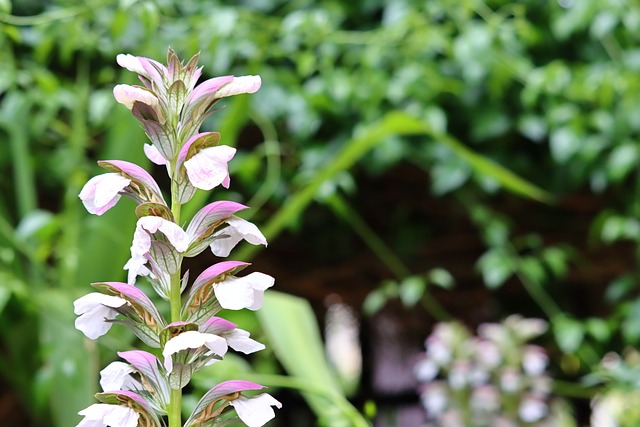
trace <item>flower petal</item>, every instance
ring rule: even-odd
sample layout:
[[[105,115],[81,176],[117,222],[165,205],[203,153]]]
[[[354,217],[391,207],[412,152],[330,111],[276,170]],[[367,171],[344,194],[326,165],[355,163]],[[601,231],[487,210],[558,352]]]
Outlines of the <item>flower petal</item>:
[[[114,87],[113,92],[116,101],[127,107],[128,109],[132,109],[135,102],[140,102],[149,106],[157,112],[160,117],[161,113],[158,99],[154,93],[142,87],[121,84]]]
[[[250,332],[240,329],[233,329],[235,330],[222,334],[223,337],[227,342],[230,347],[235,350],[243,353],[248,354],[265,349],[265,345],[254,340],[250,338]]]
[[[164,165],[168,164],[168,160],[164,158],[160,152],[155,146],[148,144],[144,144],[143,149],[146,156],[149,160],[155,164],[160,165]]]
[[[221,282],[214,285],[214,292],[221,306],[226,309],[237,310],[245,308],[252,310],[257,310],[262,306],[264,291],[273,285],[275,281],[273,277],[259,272],[255,272],[243,277],[231,277]]]
[[[180,351],[190,349],[196,349],[205,346],[215,354],[220,356],[224,356],[228,349],[226,341],[221,337],[211,334],[205,334],[195,331],[186,331],[172,338],[166,343],[162,353],[164,357],[164,366],[168,373],[171,373],[173,366],[172,355]]]
[[[126,389],[130,389],[136,384],[130,374],[136,371],[130,366],[131,365],[118,361],[114,361],[106,367],[100,372],[100,384],[103,391],[112,391]]]
[[[243,396],[230,402],[230,403],[235,409],[241,420],[249,427],[261,427],[276,416],[272,406],[279,408],[282,407],[281,403],[268,394],[264,393],[251,398],[247,398]]]
[[[138,424],[139,414],[131,408],[122,406],[101,403],[92,405],[77,413],[85,417],[76,427],[101,427],[105,426],[116,427],[136,427]]]
[[[220,98],[232,96],[240,94],[249,94],[257,92],[261,86],[261,77],[257,75],[250,75],[248,76],[234,77],[233,81],[225,85],[216,92],[216,98]]]
[[[209,96],[214,94],[224,85],[233,81],[235,77],[231,76],[222,76],[209,79],[196,86],[189,96],[187,102],[189,104],[196,103]]]
[[[111,326],[110,320],[115,319],[118,313],[115,309],[127,304],[127,301],[118,297],[106,295],[99,293],[90,293],[78,299],[74,302],[74,313],[80,316],[75,320],[75,327],[84,333],[89,338],[94,340],[107,333]]]
[[[79,196],[88,212],[98,215],[101,215],[115,205],[122,195],[118,194],[129,185],[131,180],[115,173],[108,173],[93,177],[86,183],[79,194]]]
[[[232,147],[222,145],[213,147],[204,148],[184,163],[190,181],[194,187],[205,190],[210,190],[221,184],[226,188],[229,188],[230,180],[227,163],[236,154],[236,149]]]
[[[222,237],[214,240],[210,246],[213,254],[220,257],[224,257],[228,256],[233,248],[243,239],[252,244],[256,245],[261,244],[267,246],[267,242],[265,237],[256,226],[252,223],[236,216],[232,216],[229,220],[226,221],[229,226],[213,235]]]

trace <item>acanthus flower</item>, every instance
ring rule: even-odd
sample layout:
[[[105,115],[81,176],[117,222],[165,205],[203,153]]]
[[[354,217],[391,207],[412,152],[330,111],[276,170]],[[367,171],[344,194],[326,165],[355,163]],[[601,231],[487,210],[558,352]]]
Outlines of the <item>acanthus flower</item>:
[[[214,235],[216,229],[232,218],[234,213],[247,208],[246,206],[235,202],[227,201],[219,201],[208,204],[198,211],[187,227],[186,232],[189,237],[189,247],[185,253],[185,256],[190,257],[197,255],[207,248],[215,240],[219,238],[219,236]]]
[[[223,382],[212,388],[203,396],[194,409],[191,415],[185,424],[185,427],[193,427],[218,419],[229,405],[234,408],[239,418],[249,427],[261,427],[275,416],[272,406],[280,408],[281,404],[270,395],[265,393],[252,397],[245,397],[241,392],[260,390],[265,387],[249,381],[237,380]]]
[[[75,322],[75,327],[82,332],[90,339],[94,340],[108,332],[112,325],[111,320],[115,319],[120,312],[120,308],[128,304],[126,300],[115,296],[106,295],[94,292],[86,295],[74,301],[74,313],[79,316]]]
[[[252,223],[236,216],[233,216],[226,221],[228,226],[213,235],[214,239],[210,246],[214,255],[221,257],[227,257],[235,246],[242,240],[254,245],[262,245],[267,246],[267,242],[265,237],[256,226]]]
[[[162,425],[156,412],[149,404],[147,400],[136,393],[128,390],[119,390],[115,391],[104,392],[96,394],[96,398],[103,403],[93,404],[78,413],[84,417],[76,427],[136,427],[140,425],[152,427],[159,427]]]
[[[161,217],[153,216],[144,216],[138,219],[131,248],[131,257],[124,267],[124,269],[129,271],[128,278],[128,283],[133,284],[137,275],[147,275],[151,272],[145,265],[148,260],[148,256],[152,248],[153,243],[159,241],[152,238],[154,234],[159,232],[165,236],[172,248],[179,253],[186,251],[188,244],[188,237],[184,230],[176,224]],[[170,246],[167,250],[171,252]]]
[[[79,195],[86,209],[92,214],[101,215],[115,205],[123,195],[134,200],[139,203],[151,202],[165,204],[161,191],[153,178],[142,168],[130,162],[114,160],[98,161],[99,165],[111,172],[91,178],[85,185]]]
[[[165,321],[149,298],[141,291],[133,286],[118,282],[104,282],[91,284],[103,293],[90,293],[80,298],[74,302],[75,313],[80,316],[75,320],[75,326],[89,338],[94,340],[107,333],[113,324],[122,324],[128,327],[144,342],[153,347],[159,347],[159,341],[156,333],[164,327]],[[122,315],[122,319],[118,320],[118,315]],[[108,293],[113,295],[104,295]]]
[[[225,339],[217,335],[209,333],[202,333],[196,330],[186,330],[175,335],[165,343],[162,353],[164,360],[164,367],[169,377],[169,383],[172,388],[177,389],[184,387],[190,380],[192,373],[204,366],[208,366],[222,359],[228,350],[228,345]],[[175,322],[167,326],[167,330],[176,330],[190,324],[184,322]]]

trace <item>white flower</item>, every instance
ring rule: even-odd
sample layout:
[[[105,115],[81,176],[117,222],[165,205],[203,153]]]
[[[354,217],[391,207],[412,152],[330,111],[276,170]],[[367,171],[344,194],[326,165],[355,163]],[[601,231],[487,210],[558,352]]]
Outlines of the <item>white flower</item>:
[[[526,396],[521,402],[518,408],[518,413],[520,418],[527,423],[532,423],[537,421],[541,419],[547,415],[548,411],[548,406],[542,399],[531,396]]]
[[[424,389],[421,396],[422,403],[429,417],[437,417],[443,413],[446,410],[448,402],[448,398],[445,387],[439,383],[435,382],[427,385]]]
[[[108,173],[93,177],[85,184],[80,193],[79,196],[88,212],[98,215],[101,215],[115,205],[121,197],[119,193],[131,183],[131,180],[123,177],[122,175],[114,173]]]
[[[229,220],[225,221],[229,226],[215,233],[214,236],[221,236],[214,240],[210,247],[214,255],[221,257],[227,257],[235,246],[243,239],[251,244],[256,245],[262,244],[266,246],[267,242],[265,237],[256,226],[252,223],[236,216],[232,216]]]
[[[427,357],[424,357],[417,362],[414,366],[414,373],[417,378],[419,382],[429,382],[434,379],[437,375],[439,371],[438,365],[434,361]]]
[[[471,367],[469,363],[465,361],[454,361],[450,370],[448,378],[449,383],[452,389],[459,390],[463,388],[468,385],[470,377]]]
[[[124,269],[129,271],[128,278],[128,284],[134,284],[136,275],[145,275],[150,272],[144,265],[147,261],[146,256],[149,252],[151,247],[152,235],[158,231],[165,235],[173,247],[179,252],[183,252],[187,249],[189,242],[189,238],[185,231],[179,226],[172,222],[156,216],[144,216],[138,220],[131,248],[131,257],[124,267]]]
[[[130,375],[130,374],[136,371],[128,364],[118,361],[114,361],[106,367],[100,372],[100,384],[103,391],[113,391],[126,389],[129,390],[136,386],[136,383]]]
[[[164,363],[167,373],[171,373],[173,369],[173,364],[172,355],[183,350],[192,349],[198,349],[204,346],[212,353],[222,357],[226,354],[228,348],[226,340],[218,335],[202,333],[195,331],[186,331],[170,339],[165,345],[163,351]]]
[[[210,190],[221,184],[226,188],[229,188],[230,180],[227,163],[232,159],[236,152],[235,148],[224,145],[202,148],[200,151],[184,163],[190,182],[194,187],[205,190]]]
[[[106,404],[94,404],[77,413],[85,417],[76,427],[136,427],[138,424],[139,414],[129,407]]]
[[[128,304],[126,300],[115,296],[106,295],[99,293],[90,293],[74,301],[74,313],[79,316],[75,322],[75,327],[82,332],[89,338],[94,340],[107,333],[112,324],[108,321],[115,319],[118,313],[115,309],[121,307],[126,304]]]
[[[523,356],[522,361],[523,368],[526,374],[530,376],[535,376],[543,373],[547,366],[548,362],[548,357],[545,353],[543,349],[537,346],[530,345],[525,347]]]
[[[263,393],[251,398],[249,398],[242,396],[230,402],[230,403],[235,409],[240,419],[249,427],[261,427],[276,416],[272,407],[273,406],[281,409],[282,404],[270,395]]]
[[[521,387],[522,379],[519,373],[515,368],[511,367],[505,367],[501,371],[499,379],[501,389],[509,393],[513,393],[517,391]]]
[[[272,277],[263,273],[255,272],[243,277],[238,277],[232,276],[221,282],[214,284],[214,290],[216,297],[223,308],[233,310],[239,310],[245,308],[252,310],[257,310],[262,306],[265,290],[274,285],[275,279]]]

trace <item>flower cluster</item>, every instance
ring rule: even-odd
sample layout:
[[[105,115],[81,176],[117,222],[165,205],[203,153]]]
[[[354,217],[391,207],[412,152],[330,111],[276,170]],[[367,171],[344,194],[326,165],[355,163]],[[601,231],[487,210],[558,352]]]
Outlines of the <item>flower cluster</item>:
[[[548,357],[542,348],[527,342],[543,333],[547,327],[543,320],[527,319],[513,315],[500,324],[481,324],[478,329],[478,336],[473,336],[459,323],[441,323],[436,325],[433,332],[425,341],[426,351],[415,364],[414,371],[420,383],[420,396],[429,421],[429,426],[466,427],[476,427],[557,426],[556,414],[561,406],[552,404],[550,397],[550,379],[545,373],[548,363]]]
[[[637,350],[628,348],[621,355],[611,352],[606,354],[594,373],[585,379],[590,383],[601,383],[605,386],[591,401],[592,410],[590,423],[591,427],[631,427],[640,425],[640,407],[638,403],[640,396],[640,354]]]
[[[84,417],[77,427],[106,427],[164,426],[166,416],[170,427],[213,426],[226,425],[237,416],[249,427],[260,427],[275,416],[272,406],[280,408],[281,404],[267,393],[248,397],[242,393],[263,389],[261,385],[241,380],[219,383],[203,396],[186,422],[182,425],[180,401],[182,390],[199,368],[222,361],[229,348],[247,354],[263,349],[264,345],[250,338],[250,334],[217,315],[220,310],[260,309],[264,291],[274,285],[274,278],[262,273],[240,274],[250,264],[237,261],[218,262],[205,270],[190,284],[188,274],[181,275],[182,259],[196,256],[209,248],[217,257],[226,257],[241,240],[257,245],[267,245],[266,239],[255,225],[234,215],[247,207],[231,201],[217,201],[201,208],[183,229],[180,222],[180,206],[190,200],[197,189],[210,190],[218,186],[229,187],[230,181],[227,164],[235,154],[235,148],[219,144],[220,133],[198,131],[204,119],[211,114],[217,101],[224,97],[257,91],[261,84],[260,76],[216,77],[196,85],[201,74],[197,54],[185,66],[170,49],[166,66],[147,58],[118,54],[117,64],[138,74],[143,86],[119,85],[113,89],[116,100],[131,110],[152,142],[143,148],[151,162],[165,166],[171,182],[170,206],[153,177],[138,165],[120,160],[104,160],[97,163],[108,172],[88,180],[78,197],[91,214],[102,215],[125,196],[136,201],[137,222],[130,251],[131,257],[123,268],[129,272],[127,282],[101,282],[92,284],[97,291],[75,300],[76,328],[93,340],[107,333],[113,324],[125,325],[145,344],[157,350],[156,354],[138,350],[119,352],[120,361],[113,362],[101,372],[101,392],[96,395],[99,402],[79,412]],[[170,318],[165,318],[152,301],[135,283],[143,276],[160,297],[168,301],[171,308]]]

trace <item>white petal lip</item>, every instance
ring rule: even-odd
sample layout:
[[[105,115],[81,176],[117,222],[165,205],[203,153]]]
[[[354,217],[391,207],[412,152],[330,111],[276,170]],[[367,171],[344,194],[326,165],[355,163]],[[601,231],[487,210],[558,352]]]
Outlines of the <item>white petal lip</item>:
[[[138,424],[139,414],[129,407],[107,404],[94,404],[77,413],[85,417],[76,427],[102,427],[106,426],[115,427],[136,427]]]
[[[118,54],[116,58],[117,63],[122,67],[128,70],[141,75],[145,75],[147,74],[137,57],[129,54]]]
[[[74,313],[80,316],[75,320],[75,327],[82,332],[89,338],[94,340],[107,333],[112,324],[104,320],[114,320],[118,313],[115,309],[127,304],[127,301],[118,297],[96,293],[90,293],[74,301]]]
[[[249,427],[261,427],[276,416],[272,406],[279,408],[281,408],[282,404],[269,394],[263,393],[251,398],[247,398],[243,396],[230,402],[230,403],[235,409],[241,420]]]
[[[227,351],[228,347],[225,339],[219,336],[212,334],[201,333],[196,331],[186,331],[170,339],[165,345],[163,350],[164,366],[169,374],[172,370],[173,364],[172,355],[180,351],[190,349],[197,349],[205,345],[211,352],[222,357]]]
[[[221,184],[226,188],[229,188],[230,180],[227,163],[232,159],[236,152],[235,148],[224,145],[204,148],[184,163],[190,181],[194,187],[205,190],[210,190]]]
[[[214,236],[219,236],[224,235],[229,237],[215,239],[210,246],[213,254],[219,257],[227,257],[236,245],[243,239],[252,244],[256,245],[261,244],[266,246],[267,242],[265,237],[256,226],[252,223],[236,216],[232,216],[229,220],[226,221],[229,226],[215,233]]]
[[[116,101],[131,109],[136,101],[143,103],[153,108],[154,110],[158,111],[159,102],[157,97],[150,91],[141,87],[121,84],[114,87],[113,92]]]
[[[216,92],[216,98],[220,98],[232,96],[245,93],[249,94],[257,92],[261,86],[261,77],[257,75],[250,75],[248,76],[234,77],[234,79],[229,83],[225,85]]]
[[[127,179],[120,175],[115,173],[108,173],[93,177],[86,183],[79,194],[79,196],[88,212],[98,215],[101,215],[115,205],[121,197],[119,193],[130,184],[131,180]]]
[[[148,144],[144,144],[143,148],[146,156],[149,160],[158,165],[165,165],[169,162],[162,155],[156,147],[152,145]]]
[[[263,273],[255,272],[243,277],[231,277],[221,282],[214,285],[214,290],[216,297],[223,308],[233,310],[239,310],[245,308],[252,310],[257,310],[262,306],[265,290],[274,285],[275,279],[272,277]]]
[[[243,353],[248,354],[265,349],[265,345],[254,340],[250,338],[250,333],[244,330],[240,329],[235,329],[222,335],[226,340],[228,344],[231,348],[235,350]]]
[[[114,361],[106,367],[100,372],[100,384],[103,391],[113,391],[125,389],[127,385],[131,384],[131,377],[128,375],[136,371],[131,366],[123,362],[118,361]]]

